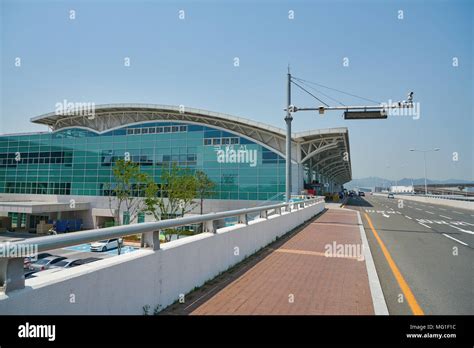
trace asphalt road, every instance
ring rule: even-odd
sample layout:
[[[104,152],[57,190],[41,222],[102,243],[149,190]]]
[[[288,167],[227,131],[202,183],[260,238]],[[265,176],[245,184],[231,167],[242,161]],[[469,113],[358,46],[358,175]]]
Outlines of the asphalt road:
[[[426,314],[474,314],[474,212],[445,206],[396,199],[389,199],[385,196],[372,196],[350,198],[345,208],[360,210],[375,264],[390,314],[413,314],[414,302]],[[385,253],[375,235],[377,234],[385,247]],[[411,292],[413,296],[410,300],[406,295]],[[374,234],[368,220],[370,220],[374,229]],[[400,271],[397,276],[394,266]],[[389,263],[390,256],[393,262]]]

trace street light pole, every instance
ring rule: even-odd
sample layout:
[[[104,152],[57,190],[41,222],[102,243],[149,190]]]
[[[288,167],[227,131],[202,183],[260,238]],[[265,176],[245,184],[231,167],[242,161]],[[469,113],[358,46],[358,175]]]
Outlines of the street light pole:
[[[290,109],[291,101],[291,76],[289,67],[288,66],[287,81],[287,104],[286,111],[287,111],[285,119],[286,125],[286,160],[285,164],[286,166],[285,170],[286,178],[285,188],[286,194],[286,201],[289,202],[291,198],[291,143],[292,139],[291,132],[291,123],[293,119],[291,113]]]
[[[424,179],[425,187],[425,197],[427,194],[427,174],[426,157],[426,151],[423,152],[424,160],[424,171],[425,181]]]
[[[424,161],[424,173],[425,191],[425,195],[427,195],[427,172],[426,157],[426,153],[429,152],[433,152],[441,150],[439,148],[435,148],[435,149],[426,150],[410,149],[410,151],[415,152],[421,152],[423,153]]]
[[[285,109],[286,113],[285,121],[286,123],[286,163],[285,170],[286,178],[285,187],[286,201],[288,202],[291,198],[291,144],[292,140],[291,133],[291,123],[293,119],[292,114],[298,111],[317,111],[321,116],[327,111],[344,111],[344,119],[387,119],[389,109],[406,108],[413,108],[413,92],[409,93],[408,101],[399,102],[395,104],[385,104],[369,106],[329,106],[323,102],[324,106],[304,108],[299,108],[291,104],[291,83],[295,83],[298,87],[303,88],[291,80],[293,79],[288,65],[287,80],[287,104]],[[322,102],[320,99],[316,98],[317,99]],[[310,93],[313,97],[315,96]]]

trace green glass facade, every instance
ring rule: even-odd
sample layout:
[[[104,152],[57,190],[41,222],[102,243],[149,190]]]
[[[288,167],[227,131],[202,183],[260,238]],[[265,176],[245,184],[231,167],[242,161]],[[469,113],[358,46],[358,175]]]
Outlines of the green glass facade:
[[[215,191],[212,198],[218,199],[249,200],[264,200],[281,199],[285,189],[285,166],[283,158],[271,150],[236,134],[207,126],[173,122],[147,122],[126,126],[100,134],[84,129],[70,128],[51,133],[0,136],[0,193],[25,194],[82,195],[103,196],[109,194],[105,188],[113,184],[112,166],[115,161],[126,156],[134,162],[139,163],[141,171],[147,173],[159,183],[162,171],[169,170],[173,162],[182,167],[203,170],[215,184]],[[238,159],[227,156],[218,157],[218,151],[224,149],[256,155],[254,162],[243,156]]]

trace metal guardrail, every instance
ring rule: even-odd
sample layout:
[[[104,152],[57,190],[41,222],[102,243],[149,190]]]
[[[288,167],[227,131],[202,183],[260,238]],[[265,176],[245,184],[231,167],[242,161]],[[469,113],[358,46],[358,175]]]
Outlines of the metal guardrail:
[[[414,197],[425,197],[430,198],[443,199],[461,201],[474,202],[474,197],[459,196],[451,195],[442,195],[426,194],[428,195],[423,194],[419,194],[399,193],[393,193],[396,195],[406,195]]]
[[[463,201],[474,202],[474,197],[464,196],[441,195],[434,195],[430,194],[426,195],[422,194],[424,195],[416,195],[418,196],[422,196],[431,198],[444,199],[452,200]]]
[[[0,291],[6,292],[18,289],[24,288],[24,273],[23,266],[25,254],[19,255],[19,251],[30,250],[34,249],[35,253],[81,244],[139,234],[143,234],[145,246],[157,251],[160,247],[159,234],[160,230],[202,223],[204,224],[203,232],[216,233],[217,229],[225,226],[219,226],[219,221],[231,217],[238,217],[237,224],[248,224],[248,214],[257,213],[262,218],[266,218],[271,215],[277,214],[281,215],[283,209],[287,212],[324,202],[323,196],[302,201],[282,203],[207,214],[145,223],[119,226],[48,236],[36,237],[18,241],[0,243]],[[12,256],[12,251],[17,252]]]

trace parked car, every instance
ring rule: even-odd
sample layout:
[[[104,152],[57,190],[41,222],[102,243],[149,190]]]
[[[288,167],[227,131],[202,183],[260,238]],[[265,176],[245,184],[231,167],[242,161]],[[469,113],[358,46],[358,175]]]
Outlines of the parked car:
[[[31,264],[31,257],[25,257],[24,260],[24,264],[23,268],[26,270],[30,268],[29,267]]]
[[[394,198],[394,194],[392,193],[388,193],[388,198],[392,198],[393,199]]]
[[[48,257],[53,256],[52,254],[48,253],[41,253],[37,255],[36,258],[38,260]]]
[[[32,270],[42,271],[47,269],[51,266],[67,258],[65,257],[55,256],[51,256],[36,261],[36,262],[31,264],[29,268]]]
[[[33,277],[34,277],[34,275],[39,271],[35,270],[27,270],[24,275],[25,279],[29,279]]]
[[[359,191],[359,196],[365,196],[365,193],[363,191]]]
[[[37,271],[32,274],[31,274],[30,278],[34,278],[46,276],[46,275],[59,272],[60,271],[64,270],[64,268],[58,267],[56,268],[52,268],[42,271]]]
[[[85,264],[91,263],[102,259],[94,257],[88,257],[90,258],[80,259],[79,259],[73,262],[70,267],[74,267],[79,266]]]
[[[49,268],[70,268],[74,262],[78,261],[78,259],[65,259],[56,263]]]
[[[119,239],[115,238],[115,239],[102,240],[102,241],[92,243],[91,246],[91,251],[95,251],[102,252],[112,249],[118,248],[119,243]]]
[[[35,256],[37,257],[25,257],[24,260],[24,269],[29,269],[29,266],[33,263],[34,263],[38,260],[48,257],[53,256],[49,253],[41,253],[37,255]]]

